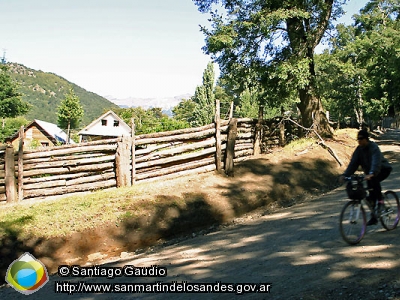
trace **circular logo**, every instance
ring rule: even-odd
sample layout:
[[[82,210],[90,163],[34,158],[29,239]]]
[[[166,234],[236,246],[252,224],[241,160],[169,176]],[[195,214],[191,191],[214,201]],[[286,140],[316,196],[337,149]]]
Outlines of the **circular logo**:
[[[23,294],[28,295],[34,293],[47,283],[49,279],[46,268],[42,263],[29,253],[28,252],[24,254],[10,265],[7,271],[5,280],[9,284],[17,291]]]

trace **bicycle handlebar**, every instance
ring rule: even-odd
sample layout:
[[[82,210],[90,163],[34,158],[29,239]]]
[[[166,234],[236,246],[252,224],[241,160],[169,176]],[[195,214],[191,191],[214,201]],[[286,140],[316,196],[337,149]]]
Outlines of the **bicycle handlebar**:
[[[346,180],[351,180],[360,179],[364,179],[365,177],[366,176],[359,174],[361,175],[352,175],[348,177],[345,177]]]
[[[360,182],[364,180],[365,179],[365,175],[361,174],[357,175],[345,176],[343,177],[344,179],[344,181],[350,181],[355,180]]]

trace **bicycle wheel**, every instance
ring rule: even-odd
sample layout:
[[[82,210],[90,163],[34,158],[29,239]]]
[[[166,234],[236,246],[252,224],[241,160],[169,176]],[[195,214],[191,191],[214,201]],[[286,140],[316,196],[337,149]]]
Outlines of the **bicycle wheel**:
[[[360,201],[355,201],[353,200],[346,203],[341,212],[340,217],[340,232],[344,240],[349,244],[354,245],[360,242],[364,236],[366,229],[366,218],[365,211]]]
[[[384,208],[380,216],[380,220],[383,227],[388,230],[392,230],[396,228],[399,222],[400,215],[399,204],[399,199],[396,193],[392,191],[386,191],[384,194]]]

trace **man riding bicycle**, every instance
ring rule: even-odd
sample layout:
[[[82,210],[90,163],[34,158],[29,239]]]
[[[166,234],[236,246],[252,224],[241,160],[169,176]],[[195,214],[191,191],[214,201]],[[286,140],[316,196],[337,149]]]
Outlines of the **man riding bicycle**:
[[[369,140],[369,133],[365,130],[360,130],[358,133],[357,138],[359,146],[355,149],[350,162],[346,170],[341,177],[348,177],[354,174],[360,165],[361,166],[365,175],[368,187],[371,190],[366,200],[370,203],[371,211],[371,218],[367,223],[368,226],[377,224],[378,220],[374,213],[375,202],[378,200],[378,210],[380,205],[383,205],[383,199],[381,186],[380,182],[384,180],[388,177],[392,170],[388,160],[384,158],[377,144]]]

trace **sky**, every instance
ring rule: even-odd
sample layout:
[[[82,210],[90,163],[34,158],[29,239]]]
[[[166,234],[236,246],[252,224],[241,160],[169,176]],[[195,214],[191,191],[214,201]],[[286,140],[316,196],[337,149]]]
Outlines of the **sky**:
[[[196,86],[202,85],[202,75],[207,65],[212,59],[201,50],[205,43],[199,25],[208,25],[209,14],[201,14],[191,0],[20,0],[0,0],[0,46],[1,56],[5,50],[7,61],[20,63],[29,68],[54,73],[74,83],[91,92],[104,96],[110,96],[120,99],[132,97],[139,98],[162,98],[194,93]],[[367,0],[350,0],[345,8],[347,14],[340,22],[351,23],[351,16],[364,6]],[[214,67],[218,75],[218,66]]]

